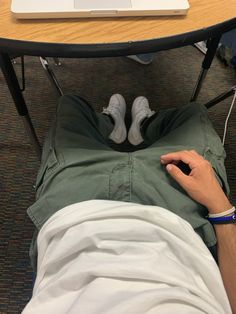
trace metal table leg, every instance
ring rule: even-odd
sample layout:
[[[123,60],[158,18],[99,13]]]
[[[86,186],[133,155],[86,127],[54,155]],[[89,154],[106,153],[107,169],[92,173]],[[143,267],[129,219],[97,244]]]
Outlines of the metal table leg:
[[[30,138],[31,143],[32,143],[36,153],[39,159],[41,158],[41,148],[36,134],[30,118],[26,104],[20,89],[19,83],[16,76],[14,69],[12,65],[11,60],[8,54],[4,53],[0,53],[0,66],[1,68],[9,89],[17,110],[18,114],[22,117],[26,131]]]
[[[47,60],[46,57],[40,57],[40,61],[52,85],[56,92],[58,97],[62,96],[63,94],[62,88],[61,87],[57,79],[57,78],[54,73],[51,69]],[[60,64],[59,59],[53,58],[57,60],[54,62],[58,62],[58,66]]]
[[[197,98],[201,89],[202,84],[211,65],[214,57],[216,53],[217,49],[221,36],[219,36],[208,40],[207,46],[208,50],[207,51],[204,59],[202,64],[202,68],[200,73],[196,84],[190,101],[195,101]]]

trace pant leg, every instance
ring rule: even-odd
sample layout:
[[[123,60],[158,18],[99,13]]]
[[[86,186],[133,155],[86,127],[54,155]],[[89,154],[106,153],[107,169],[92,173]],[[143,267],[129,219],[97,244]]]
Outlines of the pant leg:
[[[182,149],[188,149],[186,150],[194,149],[205,158],[210,161],[214,169],[218,180],[226,194],[229,195],[229,189],[224,162],[226,156],[224,148],[220,139],[213,127],[208,115],[207,109],[204,106],[194,103],[178,108],[164,110],[147,120],[143,127],[142,132],[145,143],[148,147],[158,147],[158,152],[160,147],[173,147],[174,151]]]
[[[164,166],[160,164],[160,155],[175,151],[194,149],[211,162],[216,174],[217,178],[227,194],[229,193],[229,189],[224,165],[225,153],[224,149],[218,136],[214,130],[207,114],[207,110],[202,106],[195,104],[191,104],[178,109],[170,109],[159,113],[144,129],[143,135],[146,142],[150,145],[147,149],[136,151],[133,155],[133,162],[134,166],[133,173],[133,188],[132,201],[145,204],[157,205],[168,209],[187,220],[201,237],[208,247],[213,247],[216,243],[216,239],[214,229],[205,217],[207,214],[207,209],[191,199],[175,180],[170,177],[166,171]]]
[[[109,169],[113,167],[116,160],[123,157],[109,147],[108,136],[113,128],[111,121],[107,116],[97,113],[83,100],[76,96],[63,96],[59,102],[55,120],[44,145],[41,165],[36,182],[36,201],[28,210],[28,214],[39,230],[47,219],[58,210],[70,204],[90,199],[101,198],[108,199],[108,185],[109,177],[108,173]]]
[[[130,201],[130,161],[128,153],[123,153],[112,150],[109,146],[110,141],[108,137],[114,127],[109,116],[97,113],[81,98],[74,96],[65,96],[60,99],[55,120],[44,145],[42,159],[42,163],[37,177],[36,188],[36,201],[27,211],[31,219],[37,228],[31,244],[30,252],[31,264],[36,271],[37,243],[37,237],[38,231],[49,218],[57,211],[71,204],[92,199],[109,199],[123,201]]]

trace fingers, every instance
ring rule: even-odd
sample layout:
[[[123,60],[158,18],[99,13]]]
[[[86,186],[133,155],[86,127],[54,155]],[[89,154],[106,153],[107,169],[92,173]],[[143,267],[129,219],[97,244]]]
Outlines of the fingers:
[[[205,159],[197,153],[197,152],[193,150],[189,151],[185,150],[187,151],[182,151],[170,153],[166,154],[167,155],[162,155],[160,159],[162,164],[167,165],[165,164],[175,163],[175,164],[179,161],[181,161],[187,164],[188,164],[191,169],[195,168],[199,163],[201,161]]]
[[[168,172],[172,177],[174,179],[184,188],[189,185],[189,180],[191,180],[191,178],[187,175],[186,175],[176,166],[172,164],[168,164],[166,167],[166,168]]]

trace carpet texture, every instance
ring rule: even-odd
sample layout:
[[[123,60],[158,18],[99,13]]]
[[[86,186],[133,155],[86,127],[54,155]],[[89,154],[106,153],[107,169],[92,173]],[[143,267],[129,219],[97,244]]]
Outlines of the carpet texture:
[[[29,262],[28,251],[33,230],[33,226],[26,214],[26,209],[34,202],[34,183],[39,163],[24,131],[22,121],[18,116],[1,72],[0,73],[0,314],[20,313],[31,296],[33,275]],[[87,99],[93,105],[95,109],[101,111],[102,107],[107,105],[111,95],[118,92],[126,98],[129,110],[135,97],[141,95],[148,97],[152,109],[165,108],[186,104],[189,100],[199,72],[203,55],[192,46],[157,53],[154,62],[148,66],[142,66],[126,58],[80,59],[61,59],[63,66],[56,66],[50,61],[65,93],[76,93]],[[26,57],[25,61],[26,73],[26,90],[24,94],[32,120],[41,143],[44,139],[54,115],[57,103],[57,99],[38,58]],[[235,85],[235,73],[233,69],[227,68],[215,59],[203,86],[198,102],[203,103]],[[227,154],[226,165],[231,192],[231,198],[236,201],[236,171],[235,167],[236,157],[236,109],[234,107],[229,123],[225,147]],[[230,98],[208,110],[210,117],[218,133],[222,138],[224,123],[232,98]],[[20,63],[14,65],[18,74],[20,75]]]

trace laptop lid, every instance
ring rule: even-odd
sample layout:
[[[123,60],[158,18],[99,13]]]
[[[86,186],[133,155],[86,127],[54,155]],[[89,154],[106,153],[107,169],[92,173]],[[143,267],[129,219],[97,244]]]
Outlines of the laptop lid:
[[[38,1],[34,0],[12,0],[11,9],[12,12],[16,18],[23,18],[27,19],[40,18],[54,18],[97,17],[104,17],[141,16],[148,16],[171,15],[182,15],[187,14],[189,7],[188,0],[56,0],[58,1],[42,0]]]

